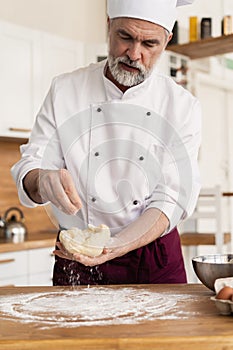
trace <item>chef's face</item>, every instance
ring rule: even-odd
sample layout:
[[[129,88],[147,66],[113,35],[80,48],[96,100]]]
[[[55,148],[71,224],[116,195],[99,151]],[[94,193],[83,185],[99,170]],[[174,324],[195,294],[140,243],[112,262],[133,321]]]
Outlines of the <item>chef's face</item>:
[[[142,82],[149,76],[156,62],[165,48],[172,35],[167,32],[163,27],[147,21],[130,18],[118,18],[113,20],[109,20],[109,51],[108,62],[111,75],[114,80],[121,85],[128,87],[140,84]]]

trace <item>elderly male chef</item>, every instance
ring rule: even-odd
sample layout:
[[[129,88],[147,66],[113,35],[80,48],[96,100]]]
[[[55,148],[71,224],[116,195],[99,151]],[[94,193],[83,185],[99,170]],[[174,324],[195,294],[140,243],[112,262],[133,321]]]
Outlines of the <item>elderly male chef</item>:
[[[22,159],[13,167],[12,172],[18,187],[19,197],[24,206],[33,207],[50,203],[61,230],[77,227],[84,230],[89,224],[96,226],[104,224],[110,228],[111,238],[99,256],[93,257],[78,253],[71,256],[58,240],[55,252],[56,257],[53,280],[54,285],[154,283],[186,283],[186,277],[177,226],[179,222],[189,216],[194,209],[200,188],[197,158],[200,141],[200,103],[186,90],[174,82],[171,78],[159,73],[156,68],[156,63],[172,36],[171,32],[176,18],[176,6],[191,4],[192,0],[108,0],[109,53],[107,60],[55,78],[37,118],[28,144],[21,147]]]

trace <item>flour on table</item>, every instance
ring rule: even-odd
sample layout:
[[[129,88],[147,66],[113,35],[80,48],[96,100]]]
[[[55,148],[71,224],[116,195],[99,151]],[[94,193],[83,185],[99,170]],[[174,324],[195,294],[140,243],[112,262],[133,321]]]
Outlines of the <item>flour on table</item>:
[[[119,289],[100,287],[91,287],[72,290],[50,292],[21,294],[1,297],[0,302],[0,310],[1,314],[0,318],[9,319],[18,322],[35,323],[44,328],[49,327],[64,327],[95,326],[125,324],[136,324],[145,321],[157,319],[183,319],[189,316],[180,310],[179,301],[183,305],[183,301],[191,300],[193,296],[187,295],[174,295],[167,293],[160,293],[149,291],[145,289],[139,289],[131,287],[123,287]]]
[[[110,238],[111,235],[110,230],[106,225],[94,226],[89,224],[87,229],[82,230],[75,227],[68,230],[61,230],[59,237],[61,242],[64,246],[68,252],[72,254],[79,253],[92,257],[99,256],[102,252],[106,243]]]

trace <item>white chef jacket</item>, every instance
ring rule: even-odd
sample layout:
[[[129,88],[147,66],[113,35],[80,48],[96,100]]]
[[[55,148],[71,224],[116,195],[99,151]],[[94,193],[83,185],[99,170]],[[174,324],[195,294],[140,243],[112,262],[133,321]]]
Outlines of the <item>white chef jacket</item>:
[[[23,188],[22,181],[27,172],[35,168],[50,169],[67,168],[72,177],[83,204],[82,209],[75,215],[67,215],[52,205],[53,212],[60,226],[64,228],[76,227],[85,228],[87,224],[99,225],[103,223],[109,226],[113,234],[120,231],[149,208],[158,208],[168,217],[171,229],[193,212],[200,189],[200,182],[197,159],[201,135],[201,112],[198,100],[170,78],[161,74],[155,70],[144,82],[129,89],[124,93],[104,76],[105,61],[56,77],[53,81],[47,96],[37,116],[28,144],[21,146],[22,159],[12,167],[12,173],[17,185],[21,203],[29,208],[37,205],[28,197]]]

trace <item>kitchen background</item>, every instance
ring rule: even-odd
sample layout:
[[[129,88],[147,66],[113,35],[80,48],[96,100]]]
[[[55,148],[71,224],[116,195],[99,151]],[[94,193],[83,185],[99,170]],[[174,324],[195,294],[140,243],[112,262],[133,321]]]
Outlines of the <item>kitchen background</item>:
[[[51,273],[52,259],[50,255],[57,230],[55,224],[44,207],[29,209],[22,207],[19,203],[15,186],[10,174],[10,168],[19,158],[19,146],[27,141],[36,114],[47,92],[53,77],[59,74],[96,61],[106,56],[107,52],[106,0],[0,0],[0,143],[0,213],[2,217],[9,207],[18,207],[22,209],[30,238],[36,244],[24,243],[13,246],[5,243],[0,244],[0,262],[4,261],[0,266],[0,285],[13,284],[40,284],[51,283]],[[159,63],[161,69],[189,89],[200,99],[203,111],[203,139],[199,159],[203,187],[220,185],[223,192],[233,192],[233,141],[231,133],[233,129],[233,56],[231,52],[224,55],[217,55],[195,60],[167,50]],[[224,16],[233,14],[233,0],[196,0],[194,4],[178,10],[178,44],[189,42],[189,16],[198,17],[198,28],[203,17],[212,17],[212,36],[216,37],[221,36],[221,22]],[[233,226],[233,206],[231,196],[224,199],[224,229],[230,231]],[[178,74],[181,64],[187,65],[184,76]],[[10,268],[11,253],[14,252],[14,268]],[[205,252],[207,248],[201,246],[199,252]],[[44,265],[40,264],[45,254]],[[21,264],[20,273],[16,267]],[[38,258],[40,263],[35,267]],[[6,272],[1,272],[1,266]],[[185,84],[181,81],[185,77]],[[174,67],[177,74],[174,75]]]

